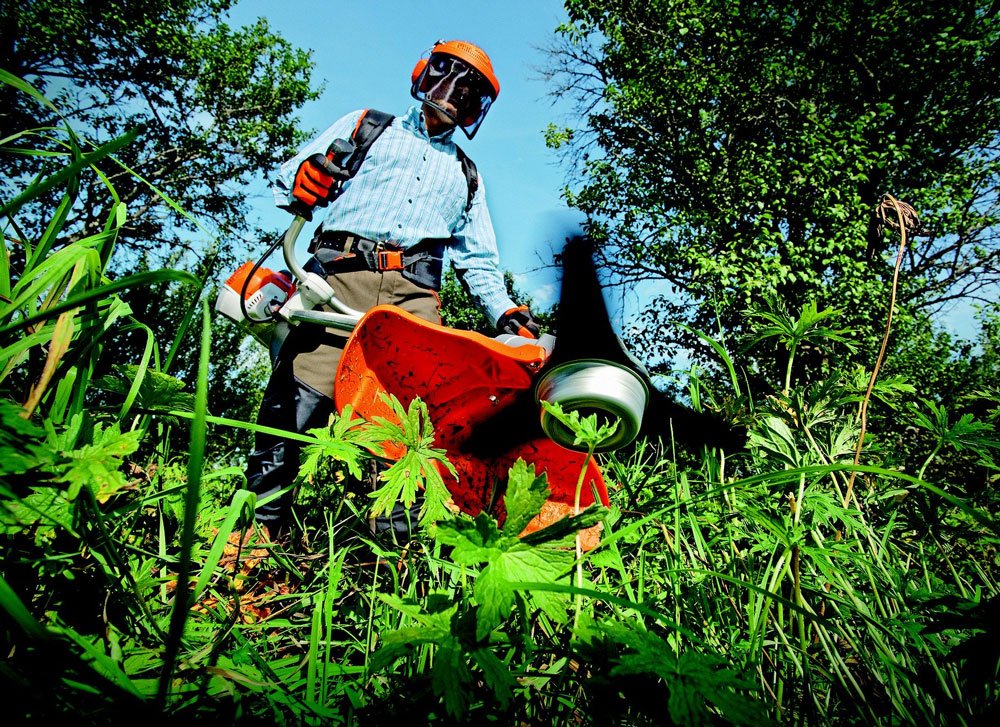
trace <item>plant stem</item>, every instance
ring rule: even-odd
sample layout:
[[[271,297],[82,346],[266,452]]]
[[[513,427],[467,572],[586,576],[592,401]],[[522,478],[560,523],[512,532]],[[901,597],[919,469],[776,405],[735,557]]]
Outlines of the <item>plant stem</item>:
[[[790,385],[793,365],[796,348],[796,344],[793,343],[789,348],[789,358],[787,363],[783,395],[788,396],[790,389]]]
[[[578,516],[580,512],[580,503],[583,485],[588,467],[593,455],[594,444],[589,444],[575,490],[573,515]],[[583,584],[582,559],[582,545],[581,534],[578,530],[575,540],[576,574],[576,587],[582,589]],[[574,597],[574,616],[573,625],[575,630],[578,622],[581,605],[581,597],[578,592]]]
[[[874,385],[884,359],[891,328],[898,287],[898,278],[907,242],[906,223],[903,218],[903,212],[899,202],[891,195],[884,195],[883,207],[887,201],[893,205],[897,213],[901,239],[893,274],[889,308],[885,330],[880,349],[867,389],[860,406],[861,429],[856,447],[854,461],[856,467],[859,463],[867,426],[867,411]],[[843,502],[843,507],[847,507],[853,492],[853,488],[856,477],[856,469],[850,475],[845,496]]]
[[[925,472],[928,467],[942,447],[940,440],[922,465],[917,475],[917,479],[923,480]]]

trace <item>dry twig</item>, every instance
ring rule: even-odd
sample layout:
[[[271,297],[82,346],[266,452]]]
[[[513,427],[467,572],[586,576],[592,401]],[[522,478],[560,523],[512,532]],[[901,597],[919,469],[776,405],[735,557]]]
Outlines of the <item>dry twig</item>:
[[[898,288],[898,277],[907,241],[907,233],[914,234],[919,230],[919,218],[913,207],[898,200],[890,194],[885,194],[876,210],[879,234],[888,227],[900,232],[900,241],[893,276],[890,301],[885,332],[877,359],[871,375],[867,389],[860,408],[861,430],[856,448],[853,465],[858,466],[867,428],[867,409],[877,377],[884,359],[890,333]],[[842,505],[846,508],[852,496],[857,472],[853,470],[850,476]],[[895,211],[895,219],[890,214],[891,209]]]

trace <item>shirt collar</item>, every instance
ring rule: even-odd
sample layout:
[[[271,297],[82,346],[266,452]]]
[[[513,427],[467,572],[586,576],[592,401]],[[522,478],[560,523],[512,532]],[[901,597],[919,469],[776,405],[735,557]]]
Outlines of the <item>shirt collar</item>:
[[[429,138],[423,117],[421,106],[411,106],[403,118],[403,125],[417,131],[426,138]],[[451,142],[456,127],[453,126],[445,132],[433,137],[432,140],[440,142]]]

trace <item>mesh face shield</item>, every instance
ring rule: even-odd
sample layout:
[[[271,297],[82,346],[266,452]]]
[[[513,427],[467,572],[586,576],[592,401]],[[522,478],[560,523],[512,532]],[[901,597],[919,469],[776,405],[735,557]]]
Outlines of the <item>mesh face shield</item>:
[[[422,71],[414,80],[411,92],[414,98],[433,107],[446,115],[456,123],[470,140],[477,132],[496,96],[493,86],[482,73],[465,61],[447,53],[433,52]]]

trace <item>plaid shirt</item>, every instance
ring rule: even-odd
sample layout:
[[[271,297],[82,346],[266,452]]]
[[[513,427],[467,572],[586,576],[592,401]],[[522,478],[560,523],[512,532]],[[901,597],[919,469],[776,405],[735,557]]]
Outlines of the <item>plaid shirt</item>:
[[[413,106],[404,116],[396,117],[371,147],[356,176],[345,182],[340,196],[324,210],[319,207],[323,230],[349,232],[376,241],[393,241],[407,248],[426,238],[451,239],[447,251],[448,259],[463,279],[478,306],[495,323],[504,312],[517,305],[508,297],[500,268],[495,234],[486,201],[484,185],[481,178],[469,212],[465,211],[468,198],[468,185],[456,153],[452,130],[432,138],[428,138],[420,108]],[[291,193],[296,171],[303,160],[314,153],[323,154],[335,139],[349,139],[361,114],[360,110],[342,117],[280,167],[273,183],[275,203],[283,208],[293,200]]]

